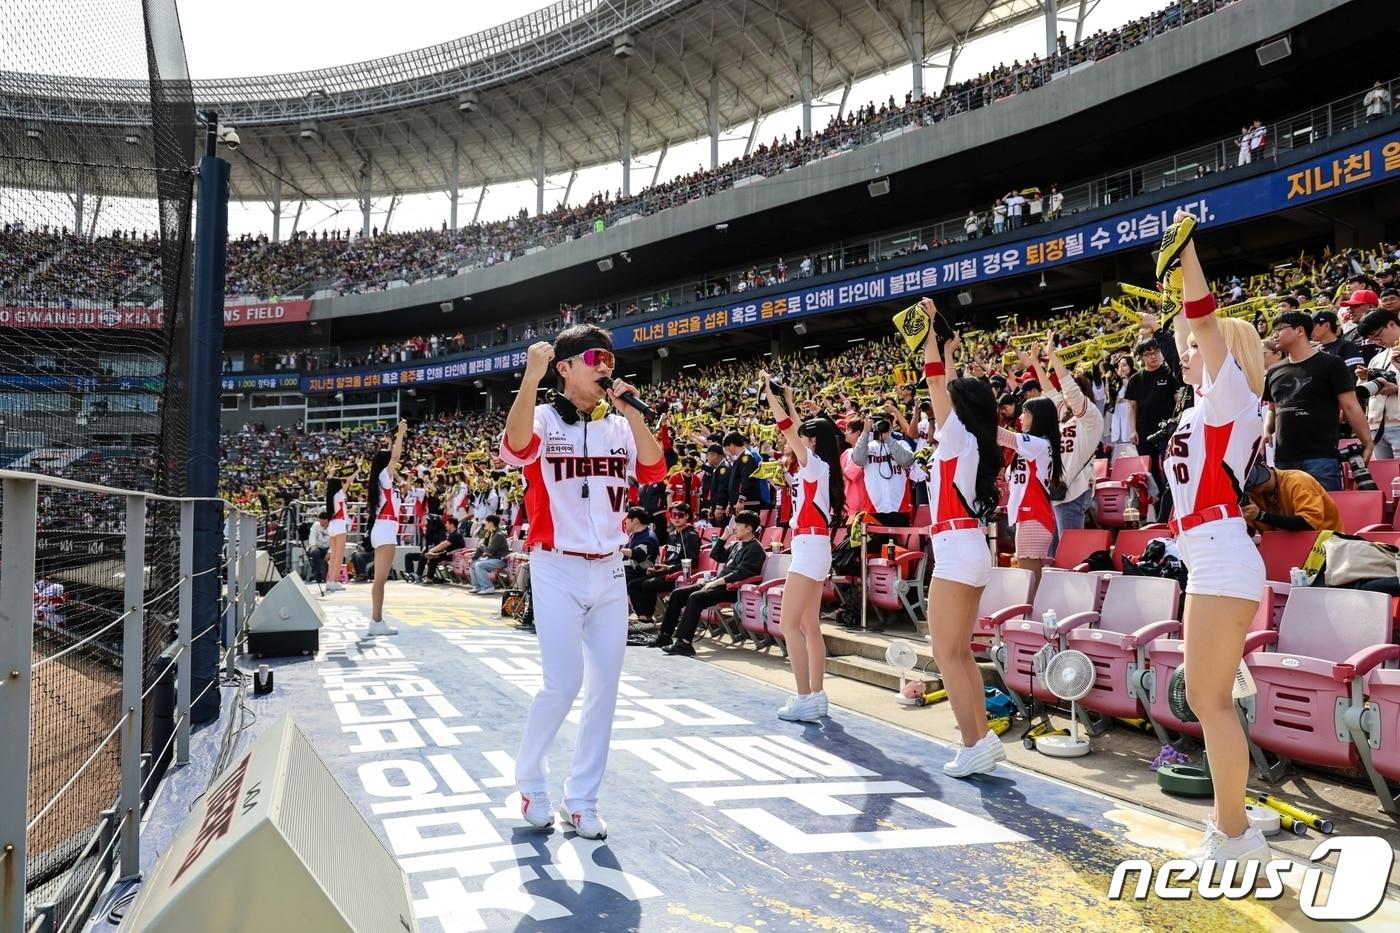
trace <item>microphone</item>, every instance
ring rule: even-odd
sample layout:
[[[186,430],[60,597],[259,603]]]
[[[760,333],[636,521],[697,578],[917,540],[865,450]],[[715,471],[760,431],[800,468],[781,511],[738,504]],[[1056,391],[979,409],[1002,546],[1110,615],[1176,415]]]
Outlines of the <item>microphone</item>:
[[[655,412],[638,398],[634,393],[629,391],[619,396],[622,401],[649,418],[655,418]],[[611,377],[600,377],[596,383],[606,390],[611,388],[613,381]]]

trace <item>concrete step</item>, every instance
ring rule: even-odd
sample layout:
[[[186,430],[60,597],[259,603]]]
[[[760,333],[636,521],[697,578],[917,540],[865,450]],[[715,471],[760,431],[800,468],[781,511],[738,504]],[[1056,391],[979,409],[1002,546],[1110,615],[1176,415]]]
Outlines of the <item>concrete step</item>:
[[[893,693],[899,689],[899,675],[890,668],[883,660],[877,661],[857,655],[829,655],[826,660],[826,673],[833,676],[838,676],[888,689]]]
[[[932,659],[928,641],[917,637],[912,631],[902,631],[879,633],[848,630],[838,625],[824,623],[822,627],[824,640],[829,655],[851,655],[863,657],[883,663],[888,645],[893,641],[900,640],[908,643],[913,647],[921,665]]]

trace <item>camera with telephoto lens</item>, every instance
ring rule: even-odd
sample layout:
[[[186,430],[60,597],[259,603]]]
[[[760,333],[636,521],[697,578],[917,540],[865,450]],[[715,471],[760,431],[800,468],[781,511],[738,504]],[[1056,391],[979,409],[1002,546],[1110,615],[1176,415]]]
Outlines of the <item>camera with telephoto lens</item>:
[[[873,426],[873,432],[878,437],[887,435],[891,432],[892,428],[891,422],[887,419],[882,418],[874,421]]]
[[[1359,490],[1375,491],[1379,489],[1365,462],[1363,445],[1359,442],[1354,442],[1338,450],[1338,460],[1349,464],[1354,485]]]
[[[1358,402],[1364,405],[1372,396],[1378,395],[1386,384],[1397,384],[1397,374],[1389,369],[1368,368],[1366,380],[1357,382],[1356,391]]]

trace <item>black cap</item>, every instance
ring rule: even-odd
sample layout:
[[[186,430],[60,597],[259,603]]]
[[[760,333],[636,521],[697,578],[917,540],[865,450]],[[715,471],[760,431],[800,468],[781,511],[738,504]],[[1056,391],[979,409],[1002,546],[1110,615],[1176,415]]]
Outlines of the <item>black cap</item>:
[[[1340,331],[1340,321],[1338,315],[1333,311],[1329,309],[1324,309],[1313,314],[1313,325],[1326,324],[1330,325],[1334,332]]]
[[[1365,314],[1357,326],[1357,335],[1363,339],[1367,339],[1390,323],[1400,321],[1395,312],[1389,311],[1384,309],[1376,308]]]
[[[1252,489],[1258,487],[1269,480],[1271,473],[1270,468],[1261,460],[1254,463],[1246,477],[1244,484],[1246,490]]]

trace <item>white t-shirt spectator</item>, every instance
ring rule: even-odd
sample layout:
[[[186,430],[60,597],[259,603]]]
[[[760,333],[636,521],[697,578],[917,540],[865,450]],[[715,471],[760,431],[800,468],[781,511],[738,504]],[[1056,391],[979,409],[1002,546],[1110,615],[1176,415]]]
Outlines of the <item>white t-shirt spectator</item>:
[[[1388,90],[1382,86],[1375,86],[1365,96],[1363,100],[1367,117],[1371,118],[1383,116],[1389,112],[1391,105],[1391,96]]]

